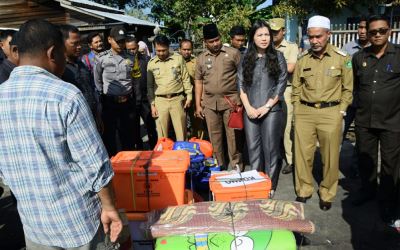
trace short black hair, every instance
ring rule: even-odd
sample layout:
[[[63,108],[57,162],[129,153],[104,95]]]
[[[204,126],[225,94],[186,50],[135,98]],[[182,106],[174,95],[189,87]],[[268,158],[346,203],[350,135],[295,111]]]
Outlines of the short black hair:
[[[62,24],[64,25],[60,25],[59,27],[63,37],[63,40],[66,41],[69,37],[69,33],[75,33],[79,34],[79,32],[78,28],[72,25],[66,24]]]
[[[369,24],[374,21],[385,21],[387,23],[388,27],[392,26],[390,24],[390,20],[388,16],[384,15],[373,15],[369,17],[367,21],[367,31],[369,28]]]
[[[359,23],[364,21],[367,22],[368,21],[368,17],[365,15],[361,15],[359,19]]]
[[[63,47],[64,45],[61,32],[58,27],[51,23],[45,20],[39,19],[32,19],[22,24],[18,33],[17,46],[20,54],[36,54],[41,53],[48,50],[52,46],[59,46]]]
[[[94,37],[95,38],[96,36],[100,36],[102,38],[101,34],[98,32],[92,32],[87,35],[87,39],[86,40],[88,45],[89,43],[89,46],[92,42]]]
[[[17,45],[18,36],[19,32],[15,32],[12,36],[12,38],[9,43],[11,45]]]
[[[137,41],[136,37],[130,36],[128,35],[126,38],[125,42],[127,43],[132,42],[138,43],[138,39]]]
[[[167,36],[163,35],[157,35],[154,39],[153,43],[155,44],[153,45],[160,44],[158,45],[163,45],[169,47],[170,43],[170,41]]]
[[[232,38],[236,35],[246,35],[246,32],[243,26],[235,26],[233,27],[232,27],[229,33],[230,37]]]
[[[0,41],[4,41],[5,40],[10,36],[12,37],[17,31],[15,30],[9,29],[4,30],[0,31]]]
[[[192,48],[193,48],[193,42],[191,40],[187,39],[184,39],[180,40],[179,44],[179,48],[181,48],[183,43],[190,43]]]

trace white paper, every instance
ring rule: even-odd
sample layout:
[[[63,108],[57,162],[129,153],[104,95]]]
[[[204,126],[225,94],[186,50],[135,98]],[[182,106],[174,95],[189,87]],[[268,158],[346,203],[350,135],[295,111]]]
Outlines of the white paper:
[[[220,182],[223,188],[224,187],[230,188],[233,187],[238,187],[246,185],[248,185],[265,181],[265,177],[261,176],[256,170],[252,170],[250,171],[244,172],[240,174],[239,173],[226,175],[222,176],[216,177],[216,180]]]

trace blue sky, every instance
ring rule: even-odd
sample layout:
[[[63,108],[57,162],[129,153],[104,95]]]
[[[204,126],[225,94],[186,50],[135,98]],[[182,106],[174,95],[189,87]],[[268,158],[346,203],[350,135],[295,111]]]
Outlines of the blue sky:
[[[272,5],[272,0],[268,0],[266,1],[262,4],[259,6],[258,6],[257,10],[262,8],[267,7],[271,5]]]

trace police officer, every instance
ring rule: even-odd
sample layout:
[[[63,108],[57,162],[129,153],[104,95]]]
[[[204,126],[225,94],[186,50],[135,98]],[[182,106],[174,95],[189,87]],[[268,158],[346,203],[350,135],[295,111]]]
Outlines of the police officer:
[[[223,46],[221,42],[221,38],[216,24],[208,24],[203,27],[203,34],[207,50],[198,56],[195,75],[196,111],[197,118],[206,119],[208,131],[213,148],[215,157],[217,158],[219,164],[226,169],[228,165],[225,160],[223,143],[225,138],[228,146],[229,161],[229,168],[233,168],[237,165],[242,169],[242,152],[243,135],[242,131],[233,129],[228,127],[228,123],[230,114],[230,107],[226,100],[224,100],[224,96],[228,96],[233,101],[240,105],[241,103],[236,83],[237,71],[240,60],[240,51],[234,48]]]
[[[332,45],[328,44],[330,33],[330,20],[322,16],[314,16],[309,19],[307,32],[312,48],[302,53],[295,69],[293,80],[292,101],[294,109],[295,149],[295,183],[297,196],[296,200],[304,203],[312,196],[314,188],[312,170],[317,139],[319,142],[323,165],[323,178],[319,186],[320,206],[321,210],[329,210],[337,191],[339,168],[339,150],[341,142],[341,137],[343,117],[348,106],[352,101],[353,80],[351,59],[348,55]]]
[[[192,99],[192,86],[190,82],[190,78],[183,58],[180,54],[169,52],[170,41],[165,35],[156,36],[154,40],[156,55],[149,61],[147,69],[147,80],[148,98],[151,105],[152,116],[156,119],[156,124],[158,137],[168,137],[169,123],[172,119],[172,123],[176,136],[176,140],[183,141],[186,139],[186,118],[185,109],[190,107]]]
[[[120,150],[134,150],[134,143],[135,133],[139,132],[134,130],[135,120],[135,99],[133,93],[133,81],[131,75],[131,71],[133,67],[134,57],[125,51],[125,46],[126,30],[121,27],[112,27],[108,40],[112,48],[104,52],[99,57],[95,67],[94,75],[96,88],[101,93],[102,111],[102,116],[104,127],[103,140],[110,156],[114,155]],[[116,134],[118,135],[121,147],[117,147],[117,141]]]
[[[282,169],[282,173],[285,174],[291,173],[293,170],[293,155],[292,153],[293,145],[291,137],[292,122],[293,116],[293,106],[291,102],[292,88],[291,84],[292,80],[292,76],[296,64],[299,51],[297,45],[293,43],[289,42],[284,39],[284,36],[286,32],[285,27],[285,20],[282,18],[275,18],[268,20],[272,31],[274,45],[277,50],[282,52],[287,64],[288,80],[284,94],[285,101],[286,105],[286,116],[287,116],[285,129],[284,134],[284,145],[286,160],[287,165]]]

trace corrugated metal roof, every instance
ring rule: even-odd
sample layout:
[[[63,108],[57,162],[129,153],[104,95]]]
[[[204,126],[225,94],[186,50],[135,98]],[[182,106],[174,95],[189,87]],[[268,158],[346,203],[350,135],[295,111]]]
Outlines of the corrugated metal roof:
[[[123,13],[125,11],[114,8],[113,8],[109,6],[101,4],[86,0],[65,0],[72,3],[73,6],[74,4],[75,3],[84,5],[88,5],[88,7],[92,6],[95,7],[105,9],[116,11]]]
[[[94,7],[102,10],[107,11],[107,10],[115,12],[124,13],[124,11],[119,9],[104,5],[92,1],[86,0],[54,0],[64,4],[66,4],[71,5],[77,7],[88,7],[86,8]]]
[[[144,26],[152,26],[156,27],[157,25],[158,24],[148,21],[139,19],[132,16],[121,14],[117,14],[111,13],[95,10],[85,8],[75,7],[89,13],[95,14],[96,15],[105,17],[111,19],[129,24],[132,24]]]

